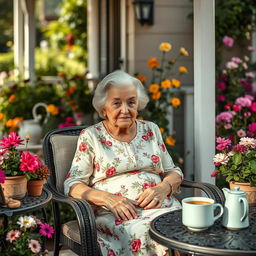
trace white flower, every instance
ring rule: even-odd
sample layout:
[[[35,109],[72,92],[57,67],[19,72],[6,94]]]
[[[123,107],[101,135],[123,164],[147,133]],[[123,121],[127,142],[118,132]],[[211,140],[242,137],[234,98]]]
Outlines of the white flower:
[[[244,60],[248,62],[250,60],[248,56],[245,55],[244,58]]]
[[[231,157],[235,154],[234,151],[229,151],[231,152],[228,152],[227,156],[228,154],[228,157]]]
[[[255,148],[256,146],[256,139],[247,137],[243,137],[242,139],[241,137],[239,144],[242,145],[247,146],[245,147],[250,147]]]
[[[226,165],[228,163],[229,159],[229,158],[226,154],[220,153],[218,153],[218,155],[217,153],[213,159],[213,161],[215,164],[219,164]]]
[[[238,64],[232,61],[226,63],[226,68],[230,69],[234,69],[238,68]]]
[[[28,246],[31,250],[33,253],[39,253],[41,249],[41,247],[40,243],[36,240],[31,239]]]
[[[245,70],[249,68],[248,67],[247,63],[244,62],[242,65]]]
[[[23,216],[19,217],[17,224],[19,224],[21,228],[23,227],[25,228],[29,228],[35,226],[36,224],[35,219],[30,216],[26,216],[22,217]]]

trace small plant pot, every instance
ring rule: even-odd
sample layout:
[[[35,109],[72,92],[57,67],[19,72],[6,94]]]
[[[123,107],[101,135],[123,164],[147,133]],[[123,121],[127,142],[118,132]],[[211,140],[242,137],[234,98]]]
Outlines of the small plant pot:
[[[254,206],[256,205],[256,186],[250,186],[250,183],[243,183],[231,181],[232,182],[229,182],[230,189],[232,189],[233,190],[235,186],[239,186],[241,191],[242,189],[246,194],[246,195],[249,205]]]
[[[3,190],[4,196],[8,198],[19,199],[19,200],[24,198],[27,192],[27,180],[25,176],[25,175],[21,176],[6,177],[5,182],[2,184],[1,185]]]
[[[27,187],[28,195],[33,196],[40,196],[42,193],[43,186],[44,184],[44,180],[31,180],[27,182]]]

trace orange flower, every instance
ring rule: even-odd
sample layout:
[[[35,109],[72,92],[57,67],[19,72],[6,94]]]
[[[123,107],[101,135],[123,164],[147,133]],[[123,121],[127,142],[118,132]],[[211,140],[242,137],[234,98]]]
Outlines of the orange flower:
[[[19,127],[20,125],[20,121],[21,123],[24,119],[21,117],[15,117],[13,120],[12,128],[16,128],[15,129]]]
[[[179,67],[179,72],[183,74],[189,73],[188,72],[188,71],[186,67],[182,66]]]
[[[77,87],[78,86],[74,85],[70,87],[69,87],[66,92],[66,96],[70,97],[75,91],[76,91]]]
[[[15,101],[16,97],[16,95],[12,94],[8,99],[9,104],[10,103],[13,103]]]
[[[177,107],[181,104],[181,100],[179,98],[175,97],[174,96],[171,100],[171,102],[170,102],[173,107]]]
[[[164,88],[170,88],[172,85],[170,80],[165,80],[161,82],[161,87]]]
[[[5,115],[3,114],[5,113],[0,113],[0,121],[2,121],[3,120]]]
[[[148,60],[148,66],[153,69],[154,68],[160,67],[159,66],[160,64],[158,60],[156,60],[158,59],[154,57]]]
[[[58,115],[59,111],[58,107],[57,107],[53,104],[51,104],[47,106],[47,112],[48,112],[52,115]]]
[[[72,107],[71,105],[71,108],[74,112],[78,110],[79,107],[77,105],[73,105]]]
[[[72,100],[74,101],[70,101],[66,103],[70,106],[76,105],[76,101]]]
[[[148,87],[149,92],[153,93],[157,93],[159,90],[159,85],[157,84],[151,84],[149,88]]]
[[[164,52],[167,52],[171,50],[172,49],[172,45],[167,42],[164,42],[160,44],[159,49]]]
[[[57,75],[64,78],[65,76],[66,78],[66,74],[63,72],[61,72]]]
[[[144,83],[146,81],[146,77],[142,75],[138,75],[135,77],[141,81],[141,83]]]
[[[139,120],[143,120],[143,117],[142,116],[138,116],[137,119]]]
[[[165,133],[164,132],[164,128],[160,127],[159,129],[161,134]]]
[[[176,88],[181,86],[181,82],[180,81],[176,79],[172,79],[172,81],[171,82],[174,87],[176,87]]]
[[[7,126],[5,127],[12,127],[13,125],[13,119],[9,119],[9,121],[8,119],[5,125]]]
[[[189,56],[189,54],[187,50],[183,47],[181,47],[180,50],[180,54],[184,56]]]
[[[157,92],[153,94],[152,94],[151,98],[152,96],[152,99],[157,100],[161,97],[161,92],[159,91]]]
[[[165,140],[166,144],[170,146],[174,146],[176,142],[176,141],[173,137],[169,136],[167,136]]]

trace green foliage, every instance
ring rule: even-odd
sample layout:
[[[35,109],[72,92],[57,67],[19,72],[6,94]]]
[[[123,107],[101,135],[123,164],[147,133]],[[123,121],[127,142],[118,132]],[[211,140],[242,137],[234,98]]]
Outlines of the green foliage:
[[[5,71],[7,72],[14,69],[14,59],[13,52],[10,52],[6,53],[0,53],[0,72]]]

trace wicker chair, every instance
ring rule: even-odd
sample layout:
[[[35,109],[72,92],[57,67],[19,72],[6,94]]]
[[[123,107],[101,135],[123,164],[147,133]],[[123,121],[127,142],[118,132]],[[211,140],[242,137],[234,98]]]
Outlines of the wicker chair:
[[[100,249],[97,240],[97,234],[95,220],[91,206],[87,201],[75,199],[64,195],[63,190],[63,184],[68,171],[70,168],[71,164],[76,148],[77,140],[81,130],[87,127],[85,126],[77,126],[54,130],[48,133],[44,138],[43,149],[45,160],[45,162],[52,172],[50,177],[46,185],[53,195],[52,205],[53,205],[54,222],[56,233],[55,231],[54,248],[54,256],[59,255],[59,251],[62,245],[69,247],[74,252],[80,256],[94,256],[101,255]],[[200,189],[206,193],[208,197],[213,198],[215,201],[223,204],[224,200],[222,192],[217,187],[210,184],[193,182],[184,180],[181,187],[183,187]],[[72,207],[76,215],[77,220],[72,220],[66,223],[62,223],[60,215],[60,204],[67,204]]]

